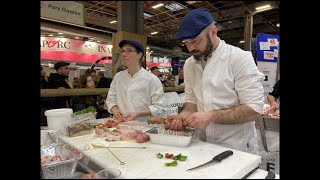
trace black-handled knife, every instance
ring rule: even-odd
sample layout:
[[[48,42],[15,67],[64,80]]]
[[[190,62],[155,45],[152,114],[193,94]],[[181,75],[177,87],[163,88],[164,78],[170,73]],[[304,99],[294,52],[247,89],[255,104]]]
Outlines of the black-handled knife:
[[[267,177],[266,175],[265,179],[275,179],[275,174],[276,173],[269,171]]]
[[[199,168],[215,162],[220,162],[230,156],[233,155],[233,151],[229,150],[225,151],[217,155],[211,160],[205,163],[195,167],[189,169],[186,171],[197,169]]]

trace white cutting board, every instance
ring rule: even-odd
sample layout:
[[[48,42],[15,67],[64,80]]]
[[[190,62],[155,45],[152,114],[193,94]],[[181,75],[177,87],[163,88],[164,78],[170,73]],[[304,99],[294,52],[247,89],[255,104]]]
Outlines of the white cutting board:
[[[90,150],[85,150],[84,154],[99,165],[103,167],[115,168],[121,170],[122,173],[121,178],[162,178],[166,179],[179,178],[192,178],[196,179],[203,178],[214,179],[225,178],[240,179],[253,169],[258,166],[261,161],[261,157],[256,155],[251,154],[200,141],[194,141],[187,147],[177,147],[152,144],[149,142],[143,143],[139,143],[124,141],[119,141],[117,142],[109,142],[109,146],[144,146],[148,148],[144,149],[128,149],[110,148],[113,153],[126,164],[124,165],[120,165],[118,160],[112,156],[112,155],[107,149],[101,148]],[[63,140],[69,144],[79,148],[84,147],[85,144],[89,144],[93,142],[93,139],[96,142],[105,142],[103,138],[96,138],[92,135],[83,136],[70,138],[71,137],[64,137]],[[214,164],[214,165],[191,171],[185,171],[188,169],[209,161],[216,155],[226,150],[233,150],[233,155],[219,163]],[[168,153],[172,153],[175,155],[180,154],[188,156],[187,161],[178,161],[178,165],[175,167],[167,167],[163,164],[173,160],[164,158],[159,159],[155,156],[159,152],[163,154]]]

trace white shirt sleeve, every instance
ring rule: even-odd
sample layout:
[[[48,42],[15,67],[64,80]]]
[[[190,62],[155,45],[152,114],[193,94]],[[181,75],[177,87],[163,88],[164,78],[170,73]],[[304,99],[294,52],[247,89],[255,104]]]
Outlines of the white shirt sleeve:
[[[107,110],[112,114],[111,109],[113,106],[117,105],[117,95],[116,91],[117,81],[116,83],[117,77],[117,73],[116,75],[112,81],[110,85],[110,86],[107,96],[106,102],[105,102],[108,108]]]
[[[159,79],[155,77],[150,82],[150,87],[151,103],[152,104],[147,107],[150,109],[152,116],[158,117],[164,114],[166,110],[165,103],[165,97],[163,89],[163,87],[160,80]]]
[[[252,56],[251,52],[244,51],[243,53],[237,55],[234,62],[235,89],[237,92],[239,97],[240,103],[241,104],[245,104],[252,108],[255,111],[261,114],[263,110],[264,98],[264,90],[262,85],[262,81],[264,77],[264,76],[258,69],[256,65]]]
[[[184,78],[185,92],[185,96],[184,103],[186,102],[190,102],[196,104],[197,104],[197,101],[190,82],[190,77],[192,76],[191,72],[193,72],[190,67],[190,63],[188,63],[189,61],[188,62],[186,61],[184,69]]]

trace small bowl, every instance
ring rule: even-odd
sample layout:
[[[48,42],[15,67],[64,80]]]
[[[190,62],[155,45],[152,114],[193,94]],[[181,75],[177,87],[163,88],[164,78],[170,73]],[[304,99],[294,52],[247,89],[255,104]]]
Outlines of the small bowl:
[[[96,173],[95,175],[97,179],[120,179],[121,173],[121,171],[117,169],[112,168],[109,168],[102,170]]]

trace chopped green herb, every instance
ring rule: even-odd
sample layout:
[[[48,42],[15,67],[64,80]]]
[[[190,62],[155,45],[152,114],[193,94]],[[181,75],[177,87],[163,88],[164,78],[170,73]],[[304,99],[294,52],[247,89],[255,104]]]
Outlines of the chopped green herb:
[[[159,153],[155,155],[160,159],[163,157],[163,154]]]
[[[176,160],[175,160],[169,163],[165,163],[165,166],[170,167],[178,166],[176,165],[178,164]]]

